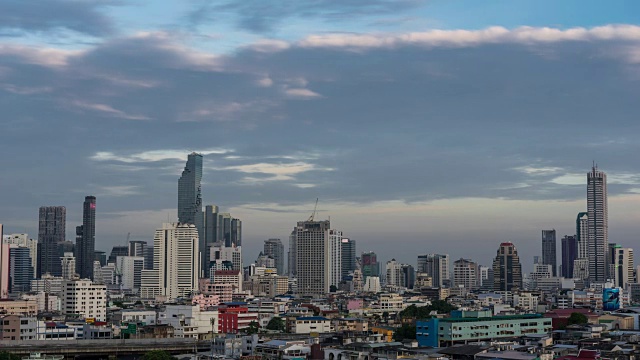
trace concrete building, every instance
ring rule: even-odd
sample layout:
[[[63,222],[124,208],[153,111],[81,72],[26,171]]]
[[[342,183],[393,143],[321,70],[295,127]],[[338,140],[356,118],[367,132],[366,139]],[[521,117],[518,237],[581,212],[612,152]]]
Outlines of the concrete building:
[[[371,276],[376,277],[380,277],[380,264],[377,259],[377,254],[371,251],[369,252],[363,252],[361,255],[361,268],[363,276],[364,281],[366,281],[367,277]]]
[[[76,265],[76,272],[81,278],[93,280],[95,253],[95,232],[96,210],[96,196],[86,196],[83,205],[83,224],[76,227],[76,245],[75,249]]]
[[[453,287],[459,288],[460,287],[470,290],[477,290],[480,286],[480,273],[478,264],[468,259],[460,259],[455,261],[453,267]]]
[[[341,240],[342,250],[341,248],[342,258],[342,279],[345,279],[351,273],[356,270],[357,266],[356,261],[356,240],[348,238],[344,238]]]
[[[292,326],[292,332],[296,334],[303,334],[318,333],[318,334],[335,332],[331,322],[331,320],[327,318],[319,316],[313,316],[311,317],[299,317],[294,320]]]
[[[284,246],[280,239],[269,239],[264,241],[264,246],[263,253],[268,256],[271,256],[274,260],[278,275],[285,275],[285,257]]]
[[[233,245],[229,247],[221,245],[210,246],[210,271],[227,270],[242,271],[243,267],[242,258],[242,247]]]
[[[449,268],[450,262],[448,254],[426,254],[424,255],[419,255],[417,263],[417,272],[421,273],[425,273],[432,277],[433,286],[438,287],[442,287],[448,284],[450,277]]]
[[[296,228],[294,228],[289,237],[288,261],[287,265],[288,269],[287,274],[290,278],[295,278],[297,275],[296,270],[297,272],[297,253]]]
[[[44,292],[49,294],[62,295],[63,282],[65,279],[61,277],[57,277],[47,274],[46,274],[40,279],[35,279],[31,281],[31,292]]]
[[[565,235],[561,241],[561,255],[562,261],[561,270],[561,276],[567,278],[572,278],[574,270],[574,262],[578,257],[578,250],[579,244],[578,240],[576,236],[569,236]]]
[[[31,259],[31,266],[34,272],[34,278],[37,273],[37,267],[38,257],[37,259],[38,254],[37,252],[38,244],[37,240],[29,238],[28,234],[24,233],[18,234],[12,234],[4,236],[3,243],[15,246],[29,248],[29,256]]]
[[[15,294],[18,293],[22,293],[30,291],[30,283],[34,278],[34,273],[31,256],[31,249],[28,248],[21,245],[9,245],[3,244],[3,246],[9,246],[9,274],[10,292]]]
[[[9,246],[8,244],[0,243],[0,299],[8,298],[10,290],[10,275]],[[4,225],[0,224],[0,239],[3,239],[3,226]]]
[[[116,259],[116,265],[118,276],[120,277],[119,282],[123,289],[131,290],[135,293],[138,293],[141,287],[142,272],[144,268],[144,257],[128,256],[118,256]]]
[[[364,292],[377,293],[381,292],[381,287],[380,278],[376,276],[370,276],[366,278],[365,283],[363,289]]]
[[[210,257],[211,253],[208,249],[213,246],[224,247],[242,247],[242,221],[233,217],[228,213],[220,213],[218,206],[212,205],[206,205],[204,215],[204,232],[206,248],[204,249],[205,255],[204,263],[207,269],[205,276],[209,276],[210,261],[213,261]]]
[[[229,283],[215,283],[211,282],[211,279],[201,279],[199,282],[199,288],[201,293],[205,295],[217,296],[219,298],[219,302],[222,303],[231,302],[233,297],[234,289],[234,285]]]
[[[542,230],[542,263],[548,265],[552,265],[552,274],[554,277],[557,276],[557,266],[556,247],[557,249],[556,240],[556,230]]]
[[[165,306],[165,310],[159,313],[157,323],[161,325],[170,325],[174,327],[174,336],[178,338],[210,339],[215,332],[217,334],[219,314],[217,310],[208,310],[204,311],[197,305],[176,305],[170,304]]]
[[[521,266],[517,250],[514,244],[510,242],[503,242],[500,245],[493,263],[494,281],[494,291],[512,291],[516,289],[522,289],[523,287]]]
[[[90,279],[76,279],[74,280],[64,280],[62,294],[62,312],[65,314],[75,314],[87,319],[93,319],[96,321],[106,321],[106,307],[107,303],[106,290],[106,285],[93,283]]]
[[[588,228],[588,248],[589,270],[589,278],[590,282],[605,282],[608,278],[608,258],[607,254],[608,246],[608,212],[607,185],[606,174],[598,169],[595,165],[587,175],[587,206]]]
[[[181,297],[189,297],[193,292],[198,290],[199,250],[198,232],[194,224],[170,223],[164,223],[162,227],[156,230],[154,238],[154,270],[142,270],[141,281],[141,297],[146,298],[155,298],[161,296],[169,300]]]
[[[401,265],[403,264],[397,262],[394,258],[386,263],[386,286],[394,286],[401,287],[403,282],[403,277]]]
[[[342,280],[342,243],[343,235],[341,231],[331,229],[328,233],[328,239],[327,248],[325,251],[325,265],[326,277],[329,282],[329,287],[333,286],[337,288]]]
[[[54,276],[61,276],[60,260],[60,256],[58,252],[58,243],[66,241],[66,208],[63,206],[44,206],[39,208],[39,219],[38,242],[36,275],[39,279],[44,274],[48,273]]]
[[[552,321],[548,318],[544,318],[539,314],[514,315],[510,316],[493,316],[489,310],[469,312],[456,310],[452,312],[450,318],[433,318],[427,321],[418,321],[416,325],[417,339],[420,347],[442,347],[451,346],[457,343],[463,343],[498,339],[503,338],[512,338],[527,335],[539,335],[550,334],[552,330]]]
[[[330,222],[326,220],[324,221],[301,221],[297,223],[296,232],[297,268],[296,271],[298,282],[298,295],[303,296],[323,297],[330,289],[331,281],[329,271],[330,267],[329,258],[329,240]]]
[[[74,254],[71,252],[65,252],[63,256],[60,260],[61,262],[61,278],[69,280],[75,277],[76,273],[76,263]]]
[[[232,285],[233,293],[237,293],[242,292],[243,288],[243,277],[241,272],[237,270],[217,270],[212,273],[211,279],[211,283],[216,284],[228,284]]]
[[[615,286],[618,287],[625,288],[627,284],[634,282],[634,256],[633,249],[629,248],[623,248],[618,246],[613,249],[613,257],[612,261],[613,265],[613,272],[612,276],[615,281]]]
[[[197,252],[197,261],[193,262],[197,265],[196,271],[198,275],[204,274],[204,269],[199,268],[205,261],[203,252],[206,250],[204,231],[204,219],[202,211],[202,194],[201,183],[203,172],[203,155],[194,152],[188,155],[187,162],[178,181],[178,202],[177,206],[178,218],[178,222],[182,224],[190,224],[194,225],[198,235],[195,239],[198,241]]]
[[[0,313],[5,314],[13,315],[32,316],[37,316],[37,302],[34,300],[10,300],[6,299],[1,301],[0,302]]]
[[[254,296],[259,297],[265,297],[272,298],[287,293],[288,289],[288,277],[274,274],[266,274],[264,275],[255,275],[250,277],[249,281],[244,282],[243,290],[248,291]]]
[[[218,333],[230,333],[235,334],[249,327],[252,322],[258,322],[259,318],[257,313],[253,312],[250,312],[246,304],[242,302],[233,302],[229,303],[225,303],[218,308]]]

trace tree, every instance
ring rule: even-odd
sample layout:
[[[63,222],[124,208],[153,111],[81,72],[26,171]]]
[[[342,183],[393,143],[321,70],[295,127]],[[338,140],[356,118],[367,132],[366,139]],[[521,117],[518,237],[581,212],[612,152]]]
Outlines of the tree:
[[[258,323],[256,321],[252,321],[249,325],[249,326],[246,330],[247,334],[250,335],[258,333],[260,327]]]
[[[435,311],[438,313],[449,313],[458,308],[442,300],[433,300],[431,305],[420,307],[415,306],[417,305],[411,305],[400,312],[400,317],[404,319],[427,319],[431,317],[431,312]]]
[[[389,317],[389,313],[388,311],[384,311],[382,314],[382,318],[386,321],[387,321]]]
[[[283,319],[279,317],[273,317],[269,322],[266,327],[269,330],[279,331],[284,332],[285,330],[285,323]]]
[[[6,351],[0,351],[0,360],[20,360],[21,358],[20,356],[10,353]]]
[[[580,324],[584,324],[588,323],[588,318],[584,314],[576,312],[572,312],[568,319],[568,325]]]
[[[337,291],[337,287],[335,285],[331,285],[330,288],[330,292],[333,293]]]
[[[406,339],[416,339],[416,326],[414,325],[405,324],[399,328],[397,328],[395,332],[393,337],[395,341],[402,341]]]
[[[176,359],[173,357],[167,352],[163,350],[153,350],[148,352],[147,352],[143,355],[142,359],[145,360],[171,360]]]

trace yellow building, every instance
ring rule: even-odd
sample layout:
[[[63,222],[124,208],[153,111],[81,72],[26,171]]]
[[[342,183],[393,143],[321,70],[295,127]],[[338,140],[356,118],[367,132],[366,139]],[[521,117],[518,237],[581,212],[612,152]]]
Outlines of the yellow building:
[[[393,336],[396,329],[396,328],[385,326],[370,326],[370,331],[377,334],[381,334],[383,335],[383,339],[387,342],[393,342]]]

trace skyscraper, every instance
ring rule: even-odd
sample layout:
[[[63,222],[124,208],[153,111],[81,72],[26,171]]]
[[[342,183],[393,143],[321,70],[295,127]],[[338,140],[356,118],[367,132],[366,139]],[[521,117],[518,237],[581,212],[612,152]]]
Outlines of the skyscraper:
[[[610,277],[613,277],[615,281],[615,286],[625,288],[627,283],[633,283],[634,260],[634,256],[633,249],[629,248],[623,248],[618,245],[613,250],[613,264],[614,274]]]
[[[344,238],[342,240],[342,278],[344,279],[351,273],[356,270],[356,242],[354,239]]]
[[[449,254],[426,254],[424,255],[418,255],[417,272],[421,273],[425,273],[432,277],[433,287],[442,287],[450,280],[449,267]]]
[[[193,291],[197,291],[200,265],[199,260],[199,245],[198,232],[194,224],[165,223],[155,231],[154,242],[154,264],[158,265],[152,270],[141,270],[141,297],[146,298],[154,298],[158,296],[165,296],[169,300],[174,300],[179,297],[189,297]]]
[[[595,165],[587,175],[587,203],[588,225],[588,244],[589,280],[592,282],[605,282],[608,278],[608,262],[607,257],[608,243],[608,210],[606,174],[598,170]]]
[[[576,223],[576,239],[578,242],[578,252],[577,259],[588,259],[589,244],[588,231],[588,212],[581,212],[577,214]]]
[[[95,257],[95,231],[96,209],[96,196],[86,196],[83,205],[83,225],[76,227],[76,245],[75,249],[76,265],[76,272],[80,277],[82,279],[89,279],[93,280],[93,265]]]
[[[317,221],[310,220],[297,222],[296,231],[297,255],[296,270],[298,282],[298,294],[304,296],[323,297],[330,289],[330,277],[328,273],[329,264],[327,257],[329,250],[329,237],[330,223],[328,220],[322,221]]]
[[[291,278],[295,278],[297,275],[297,251],[296,232],[296,228],[294,228],[289,237],[288,260],[288,276]]]
[[[556,249],[557,248],[556,241],[556,230],[542,230],[542,264],[551,265],[554,278],[557,274],[557,268]]]
[[[561,242],[561,246],[562,268],[561,276],[567,278],[573,278],[574,262],[578,258],[578,251],[579,243],[576,236],[564,236]]]
[[[475,290],[479,288],[481,284],[480,271],[478,264],[468,259],[461,258],[461,259],[455,261],[453,267],[453,287],[463,287],[468,290]]]
[[[493,291],[511,291],[515,289],[522,289],[522,271],[517,250],[513,243],[508,242],[501,243],[496,256],[493,262],[494,284]]]
[[[37,258],[36,275],[39,279],[44,273],[49,273],[54,276],[61,276],[61,270],[60,257],[58,253],[57,243],[65,241],[66,227],[66,208],[63,206],[45,206],[39,208],[39,220],[38,243]]]
[[[30,249],[26,247],[17,245],[9,245],[9,256],[10,268],[9,272],[10,276],[10,291],[13,293],[30,292],[30,282],[34,279],[34,275],[31,258]]]
[[[285,270],[284,269],[284,246],[280,239],[269,239],[264,241],[264,254],[272,257],[275,261],[275,266],[277,270],[277,275],[284,275]]]
[[[117,245],[112,247],[112,249],[107,261],[107,263],[116,263],[117,257],[122,256],[128,256],[129,254],[129,245]]]
[[[9,249],[9,245],[4,243],[0,240],[0,299],[8,298],[9,294],[10,286],[9,287],[10,279],[10,270]],[[3,237],[3,226],[4,225],[0,224],[0,239],[4,238]]]
[[[242,244],[242,221],[233,217],[228,213],[220,213],[218,206],[212,205],[206,205],[204,213],[204,245],[206,248],[202,251],[204,252],[203,261],[205,265],[205,276],[208,277],[209,263],[214,260],[210,258],[210,253],[209,249],[214,246],[235,247],[240,247]]]
[[[194,152],[189,154],[187,162],[181,176],[178,181],[178,219],[181,224],[194,224],[198,232],[200,242],[199,247],[200,251],[199,255],[200,259],[199,263],[204,262],[204,250],[206,250],[205,237],[203,226],[204,220],[202,210],[202,202],[201,183],[203,172],[203,155]]]
[[[366,282],[366,278],[370,276],[375,277],[380,277],[380,264],[377,260],[377,254],[371,251],[369,252],[364,252],[361,254],[361,258],[363,278]]]

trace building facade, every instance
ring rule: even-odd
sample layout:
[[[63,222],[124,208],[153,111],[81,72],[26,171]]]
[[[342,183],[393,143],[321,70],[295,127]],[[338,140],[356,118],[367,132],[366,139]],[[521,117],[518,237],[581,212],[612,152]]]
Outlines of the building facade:
[[[327,270],[329,266],[326,254],[328,250],[330,223],[328,220],[322,221],[310,221],[298,221],[296,229],[296,259],[296,270],[298,282],[298,294],[304,296],[323,297],[330,289],[330,282],[329,275]]]
[[[271,256],[274,260],[278,275],[285,275],[285,257],[284,246],[280,239],[269,239],[264,241],[264,249],[263,253],[268,256]]]
[[[58,252],[57,244],[66,240],[66,208],[63,206],[44,206],[39,208],[38,254],[37,257],[36,276],[39,278],[47,272],[54,276],[61,276],[60,259]]]
[[[453,287],[457,288],[462,287],[469,290],[475,290],[479,288],[481,284],[480,273],[478,264],[468,259],[460,259],[455,261],[453,267]]]
[[[417,263],[417,272],[421,273],[425,273],[432,277],[433,286],[438,287],[442,287],[450,280],[449,267],[450,262],[448,254],[426,254],[424,255],[419,255]]]
[[[587,175],[587,205],[588,227],[588,248],[589,270],[589,278],[590,282],[605,282],[608,278],[608,258],[607,254],[608,246],[608,214],[607,183],[606,174],[598,169],[595,165]]]
[[[16,245],[2,245],[5,246],[9,246],[9,255],[10,293],[24,293],[30,291],[30,283],[34,278],[34,274],[31,257],[31,252],[29,248]]]
[[[62,310],[64,314],[71,315],[78,315],[85,319],[92,319],[95,321],[106,321],[106,308],[107,302],[106,289],[106,285],[102,284],[97,284],[87,279],[77,279],[73,280],[64,280],[62,284]]]
[[[572,278],[574,269],[574,262],[578,257],[578,250],[579,244],[577,236],[564,236],[561,241],[561,255],[562,259],[561,272],[561,276],[567,278]]]
[[[194,225],[198,233],[198,237],[199,244],[198,249],[202,249],[198,254],[198,264],[202,264],[205,261],[203,253],[206,248],[203,225],[204,221],[202,210],[202,194],[201,183],[203,172],[203,155],[194,152],[189,155],[184,169],[178,181],[178,222],[184,224],[190,224]],[[198,271],[204,270],[199,268]]]
[[[83,205],[83,225],[76,227],[76,245],[75,249],[76,265],[76,273],[83,279],[93,279],[93,265],[95,257],[95,232],[96,210],[96,196],[86,196]],[[59,256],[57,261],[60,261]]]
[[[547,265],[551,265],[553,270],[553,276],[557,276],[557,268],[556,247],[557,249],[556,240],[556,230],[542,230],[542,263]]]
[[[493,263],[494,283],[494,291],[512,291],[516,289],[522,289],[522,270],[517,250],[514,244],[510,242],[503,242],[500,245]]]
[[[351,273],[357,269],[356,261],[356,240],[348,238],[342,238],[342,278],[345,279]]]

